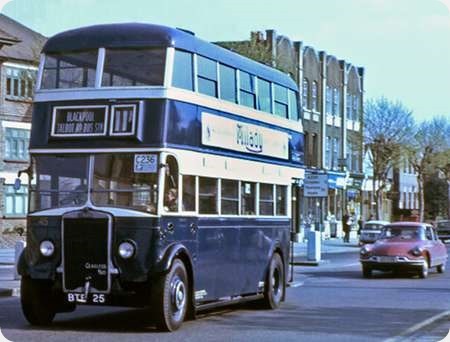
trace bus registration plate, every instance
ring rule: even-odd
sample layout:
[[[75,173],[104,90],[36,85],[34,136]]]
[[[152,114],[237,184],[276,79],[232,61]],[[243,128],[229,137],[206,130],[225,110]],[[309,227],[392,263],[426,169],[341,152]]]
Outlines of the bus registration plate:
[[[77,303],[102,304],[106,304],[107,300],[107,298],[105,294],[98,294],[94,293],[87,296],[85,294],[81,293],[67,293],[67,301],[73,303]]]

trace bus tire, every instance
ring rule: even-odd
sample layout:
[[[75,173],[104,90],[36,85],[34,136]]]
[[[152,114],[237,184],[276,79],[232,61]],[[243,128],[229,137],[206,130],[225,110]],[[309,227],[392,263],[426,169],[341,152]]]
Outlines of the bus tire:
[[[285,284],[284,268],[282,260],[278,253],[274,253],[271,259],[268,270],[265,283],[263,304],[265,308],[271,309],[275,309],[279,307],[283,298],[284,298]]]
[[[28,322],[32,325],[45,326],[51,324],[56,314],[52,292],[52,282],[41,280],[35,280],[25,276],[21,279],[21,286],[20,290],[21,298],[21,304],[23,313]]]
[[[189,302],[189,288],[187,272],[184,263],[179,259],[174,259],[170,271],[160,277],[156,282],[153,293],[152,308],[154,311],[154,317],[157,328],[163,331],[175,331],[181,326],[185,318]]]

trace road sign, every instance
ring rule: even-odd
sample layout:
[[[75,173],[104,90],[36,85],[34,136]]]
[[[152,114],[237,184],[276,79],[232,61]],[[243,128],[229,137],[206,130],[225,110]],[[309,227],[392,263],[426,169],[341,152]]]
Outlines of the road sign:
[[[328,197],[328,176],[325,174],[312,174],[306,173],[304,181],[304,197]]]

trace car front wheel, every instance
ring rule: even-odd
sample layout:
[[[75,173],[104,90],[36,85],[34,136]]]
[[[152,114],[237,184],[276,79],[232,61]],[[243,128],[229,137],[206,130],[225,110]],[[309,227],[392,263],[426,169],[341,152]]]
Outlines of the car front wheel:
[[[428,262],[426,261],[425,261],[419,270],[418,274],[421,279],[427,278],[429,270]]]
[[[438,273],[444,273],[446,269],[446,264],[444,263],[442,264],[437,266],[437,269]]]

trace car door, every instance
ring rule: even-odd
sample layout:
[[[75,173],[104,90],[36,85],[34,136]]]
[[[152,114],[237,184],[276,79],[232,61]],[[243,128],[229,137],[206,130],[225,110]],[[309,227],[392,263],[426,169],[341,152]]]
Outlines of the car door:
[[[445,244],[440,240],[436,231],[433,227],[430,227],[431,232],[433,236],[433,247],[434,261],[434,265],[438,265],[445,264],[447,260],[447,252]]]

